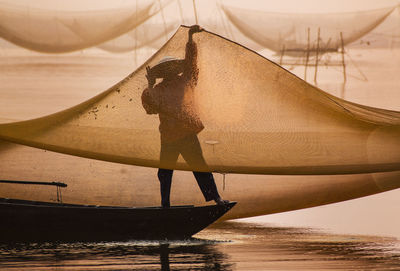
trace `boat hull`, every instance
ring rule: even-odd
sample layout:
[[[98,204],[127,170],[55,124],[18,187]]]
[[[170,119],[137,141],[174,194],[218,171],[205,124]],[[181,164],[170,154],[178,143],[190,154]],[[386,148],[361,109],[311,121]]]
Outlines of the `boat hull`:
[[[152,207],[137,208],[64,204],[40,202],[10,199],[0,199],[0,216],[2,221],[0,225],[0,240],[4,242],[29,241],[74,241],[109,240],[121,240],[138,239],[142,240],[173,239],[186,239],[208,226],[230,210],[237,203],[233,202],[225,206],[212,205],[195,207],[191,206],[175,206],[170,208]]]

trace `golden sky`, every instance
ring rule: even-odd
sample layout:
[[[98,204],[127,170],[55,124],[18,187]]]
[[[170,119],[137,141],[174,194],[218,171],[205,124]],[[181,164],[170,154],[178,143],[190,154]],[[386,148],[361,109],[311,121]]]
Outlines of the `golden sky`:
[[[216,3],[226,3],[230,5],[239,6],[247,8],[254,8],[280,12],[326,12],[349,11],[371,9],[396,5],[400,3],[399,0],[313,0],[233,0],[196,0],[196,4],[201,11],[206,11],[207,7]],[[52,9],[70,9],[74,10],[97,9],[135,5],[137,1],[152,1],[154,0],[71,0],[67,1],[51,0],[0,0],[0,4],[3,2],[7,3],[36,6]],[[192,4],[192,0],[179,0],[183,5]]]

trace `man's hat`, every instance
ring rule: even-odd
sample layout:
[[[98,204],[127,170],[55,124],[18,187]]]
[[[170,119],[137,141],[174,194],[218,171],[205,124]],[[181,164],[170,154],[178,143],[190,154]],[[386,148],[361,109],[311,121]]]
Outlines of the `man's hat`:
[[[165,56],[155,65],[157,65],[167,62],[171,61],[175,61],[179,60],[179,59],[172,56]]]
[[[182,59],[178,59],[174,57],[170,56],[165,56],[154,66],[152,67],[150,71],[153,77],[158,78],[163,78],[167,76],[172,74],[175,75],[179,74],[183,72],[184,66],[183,64],[184,60]]]

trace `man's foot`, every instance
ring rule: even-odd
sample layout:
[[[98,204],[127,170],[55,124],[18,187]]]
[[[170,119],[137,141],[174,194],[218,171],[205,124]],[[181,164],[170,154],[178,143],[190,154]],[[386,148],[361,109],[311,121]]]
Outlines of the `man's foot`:
[[[215,199],[214,201],[215,201],[217,205],[221,205],[225,206],[229,204],[231,202],[228,200],[223,200],[223,199],[219,197],[220,198]]]

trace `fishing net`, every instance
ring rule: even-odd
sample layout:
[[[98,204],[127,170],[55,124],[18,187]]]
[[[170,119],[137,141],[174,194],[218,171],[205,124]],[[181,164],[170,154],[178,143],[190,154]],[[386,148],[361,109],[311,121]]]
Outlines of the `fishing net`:
[[[148,84],[146,77],[146,65],[153,67],[166,56],[183,59],[188,38],[188,27],[181,27],[171,39],[152,57],[142,66],[115,86],[93,98],[67,110],[38,119],[0,125],[0,138],[13,142],[84,157],[134,165],[204,171],[255,174],[337,174],[360,173],[400,170],[400,113],[350,103],[330,95],[300,79],[286,70],[244,47],[206,31],[194,34],[194,40],[197,45],[197,82],[188,84],[185,92],[177,93],[175,85],[164,89],[164,95],[154,98],[155,112],[148,109],[142,102],[142,95]],[[174,143],[178,149],[181,144],[188,144],[193,151],[185,151],[185,160],[180,156],[176,164],[166,160],[160,162],[160,119],[167,118],[177,125],[166,129],[172,132],[164,138],[171,141],[182,139],[181,135],[198,136],[200,146],[195,146],[190,142]],[[157,79],[156,86],[161,82]]]
[[[67,155],[38,149],[16,144],[0,141],[0,170],[2,179],[15,180],[35,180],[51,182],[57,181],[67,183],[68,187],[62,189],[62,200],[67,203],[122,206],[160,206],[160,191],[156,169],[119,164]],[[400,187],[400,171],[390,172],[362,174],[289,176],[285,175],[257,175],[229,174],[225,178],[219,174],[214,174],[215,180],[222,198],[237,201],[237,205],[223,219],[239,218],[288,211],[341,201],[369,195]],[[202,205],[206,204],[191,172],[174,171],[171,199],[173,205]],[[48,186],[8,184],[0,182],[0,198],[10,198],[43,201],[56,201],[56,188]]]
[[[117,9],[79,11],[69,11],[44,9],[29,5],[21,5],[1,3],[0,8],[0,37],[22,47],[36,51],[47,53],[60,53],[78,50],[94,46],[117,37],[133,29],[152,16],[158,9],[152,9],[154,1],[139,1],[131,6]]]
[[[107,51],[116,53],[131,52],[144,47],[149,47],[154,49],[158,49],[164,45],[165,43],[179,26],[180,24],[178,21],[170,22],[164,25],[163,23],[152,23],[150,20],[140,25],[133,30],[117,38],[101,44],[97,47]]]
[[[344,46],[360,38],[372,30],[382,22],[397,7],[391,7],[365,11],[337,13],[316,13],[312,14],[302,13],[280,13],[246,9],[224,5],[222,8],[230,22],[238,28],[243,34],[262,45],[277,52],[284,52],[286,54],[296,54],[301,53],[307,50],[312,51],[317,51],[317,46],[321,53],[329,51],[336,51],[341,48],[342,38]]]
[[[181,24],[183,19],[178,20],[176,14],[179,9],[178,1],[167,5],[162,3],[163,2],[157,0],[159,11],[148,19],[127,33],[107,42],[101,44],[97,47],[110,52],[119,53],[135,51],[144,47],[148,47],[152,49],[157,49],[161,48],[176,31]]]

